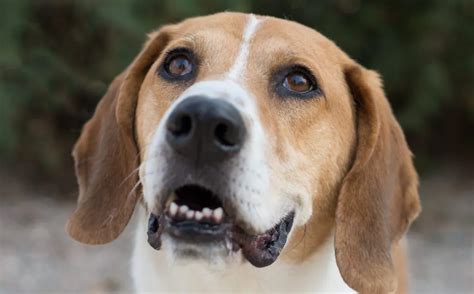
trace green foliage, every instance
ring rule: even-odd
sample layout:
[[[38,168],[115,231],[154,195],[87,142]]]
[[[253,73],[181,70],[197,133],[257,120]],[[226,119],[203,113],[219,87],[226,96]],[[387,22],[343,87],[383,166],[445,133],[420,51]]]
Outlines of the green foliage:
[[[461,146],[467,151],[474,146],[473,139],[459,140],[472,130],[474,123],[474,92],[472,80],[474,76],[474,4],[470,0],[396,1],[372,1],[350,0],[319,1],[299,0],[272,1],[228,0],[167,0],[53,1],[6,0],[1,2],[0,35],[2,43],[0,50],[0,157],[8,163],[18,162],[53,175],[70,168],[70,149],[83,123],[92,113],[97,102],[105,91],[108,82],[128,64],[139,50],[147,33],[165,23],[175,22],[187,17],[227,10],[243,11],[292,19],[317,29],[334,41],[353,57],[369,68],[378,70],[384,78],[387,93],[415,151],[430,156],[444,155]]]

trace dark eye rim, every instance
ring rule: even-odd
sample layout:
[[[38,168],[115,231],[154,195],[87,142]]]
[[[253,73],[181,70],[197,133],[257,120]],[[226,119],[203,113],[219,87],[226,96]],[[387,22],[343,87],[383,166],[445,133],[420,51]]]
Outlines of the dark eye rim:
[[[164,79],[170,82],[180,82],[192,80],[196,76],[197,70],[198,61],[196,57],[192,51],[186,48],[180,48],[176,48],[171,50],[167,52],[163,62],[160,65],[157,71],[158,75]],[[179,56],[184,56],[188,58],[191,64],[192,68],[190,72],[184,75],[174,75],[169,72],[169,67],[173,59]]]
[[[277,70],[274,76],[274,82],[273,87],[278,95],[278,96],[286,98],[311,99],[320,96],[324,96],[323,92],[318,83],[313,73],[305,66],[297,64]],[[285,81],[288,76],[293,73],[299,73],[305,76],[310,83],[310,90],[303,92],[292,91],[284,86]]]

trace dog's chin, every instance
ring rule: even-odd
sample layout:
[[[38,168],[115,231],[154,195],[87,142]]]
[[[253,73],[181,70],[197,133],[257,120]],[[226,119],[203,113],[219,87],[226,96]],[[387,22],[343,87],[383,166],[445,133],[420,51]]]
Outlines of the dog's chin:
[[[212,269],[220,270],[226,267],[227,265],[235,263],[240,263],[244,260],[240,251],[235,251],[231,249],[227,245],[220,242],[211,242],[201,243],[187,242],[172,236],[167,233],[163,233],[162,238],[162,249],[173,264],[187,264],[190,262],[199,263],[203,264]]]
[[[285,245],[293,223],[294,213],[292,212],[282,216],[278,223],[273,227],[262,233],[251,233],[242,225],[237,220],[232,206],[224,206],[219,196],[200,186],[190,185],[176,189],[162,204],[161,213],[151,213],[149,217],[148,232],[148,241],[152,247],[158,250],[162,248],[175,260],[194,260],[203,261],[213,264],[224,264],[242,257],[256,267],[265,267],[275,262]]]

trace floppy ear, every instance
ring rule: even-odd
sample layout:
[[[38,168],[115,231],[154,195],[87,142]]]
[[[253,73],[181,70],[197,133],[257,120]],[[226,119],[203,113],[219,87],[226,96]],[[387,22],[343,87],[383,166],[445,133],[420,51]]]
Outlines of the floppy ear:
[[[335,247],[337,264],[345,282],[354,289],[363,293],[385,293],[396,290],[396,278],[391,255],[392,247],[403,235],[420,210],[418,191],[418,178],[411,159],[411,154],[401,129],[392,112],[383,90],[377,74],[358,66],[352,66],[345,71],[345,76],[356,105],[357,119],[357,144],[353,165],[344,179],[338,199],[336,214]]]
[[[169,35],[165,32],[166,28],[151,35],[149,40],[141,52],[124,73],[115,78],[105,95],[99,103],[93,116],[85,125],[73,151],[73,156],[75,160],[75,168],[79,186],[79,195],[77,207],[66,226],[66,230],[72,238],[83,243],[92,244],[101,244],[109,242],[117,238],[126,226],[132,214],[140,194],[134,189],[138,181],[139,150],[135,141],[134,122],[137,97],[140,87],[147,72],[168,42]]]

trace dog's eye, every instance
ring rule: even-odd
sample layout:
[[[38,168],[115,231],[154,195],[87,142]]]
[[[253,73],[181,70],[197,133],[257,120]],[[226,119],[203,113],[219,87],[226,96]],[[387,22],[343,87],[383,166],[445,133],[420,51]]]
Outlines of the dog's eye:
[[[311,80],[305,73],[297,71],[296,71],[289,73],[285,78],[283,82],[283,86],[290,91],[298,93],[306,93],[312,90],[313,90],[314,86]]]
[[[166,68],[167,72],[172,76],[183,76],[192,72],[193,66],[191,61],[187,56],[183,55],[179,55],[172,57],[169,61],[168,65]]]
[[[281,68],[276,70],[270,84],[272,90],[276,92],[277,95],[283,98],[291,98],[308,99],[320,96],[324,96],[323,92],[318,83],[315,77],[309,69],[305,66],[296,64]]]
[[[172,81],[176,81],[189,80],[194,76],[195,72],[195,64],[196,64],[194,56],[189,50],[182,48],[178,48],[168,53],[163,63],[160,67],[158,71],[159,75],[167,80]]]

